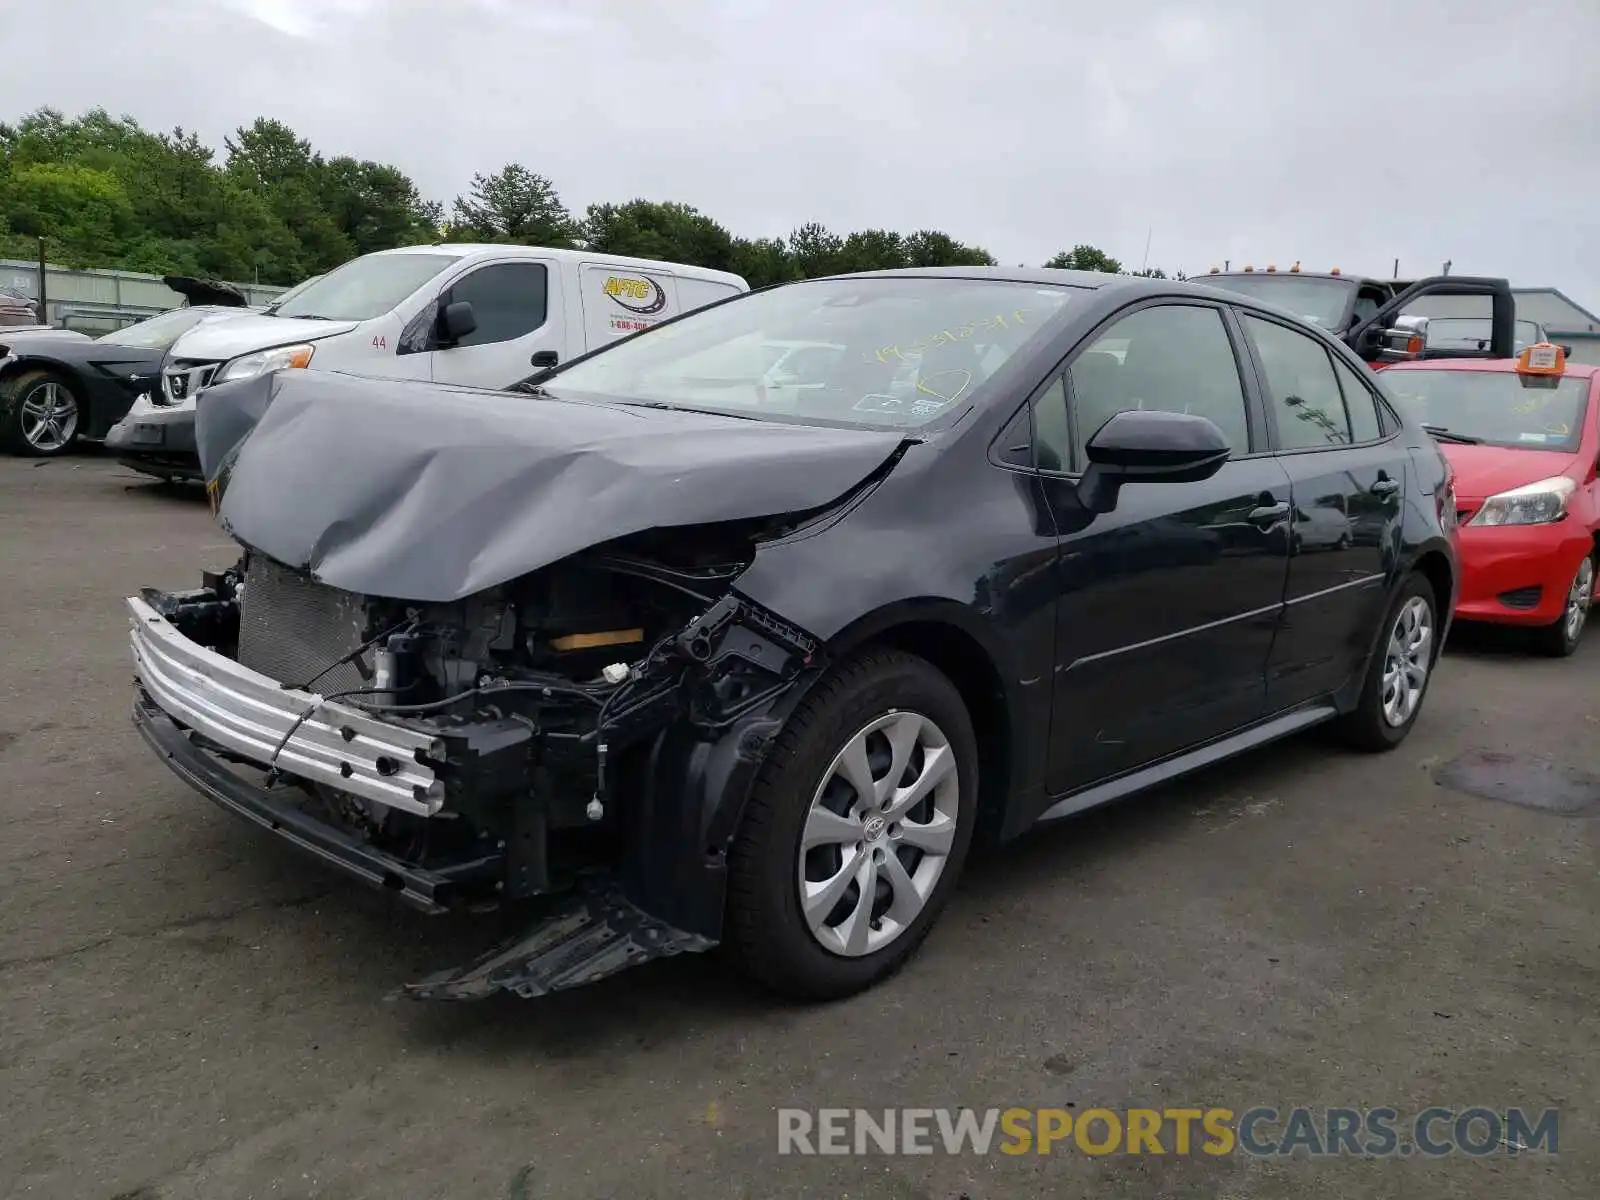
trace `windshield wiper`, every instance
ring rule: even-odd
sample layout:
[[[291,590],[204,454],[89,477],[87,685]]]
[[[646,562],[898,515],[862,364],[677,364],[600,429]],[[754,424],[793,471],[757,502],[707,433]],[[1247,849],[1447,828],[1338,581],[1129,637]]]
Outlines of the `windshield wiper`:
[[[1483,443],[1483,438],[1453,432],[1445,427],[1423,423],[1422,428],[1437,440],[1458,444],[1478,445]]]
[[[664,402],[633,399],[615,401],[624,405],[645,407],[669,411],[688,412],[745,420],[759,420],[759,418],[749,414],[679,405]]]

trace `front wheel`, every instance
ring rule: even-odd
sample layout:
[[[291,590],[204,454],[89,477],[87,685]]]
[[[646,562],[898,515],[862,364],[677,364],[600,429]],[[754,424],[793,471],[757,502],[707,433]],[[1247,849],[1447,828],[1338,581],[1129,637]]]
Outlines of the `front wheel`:
[[[22,372],[3,385],[6,394],[5,417],[0,423],[0,442],[17,453],[38,457],[54,456],[68,452],[77,440],[81,423],[80,407],[73,390],[65,380],[53,372],[44,369]]]
[[[824,677],[789,718],[757,780],[730,854],[728,945],[756,979],[784,995],[811,1001],[838,998],[863,990],[891,974],[909,959],[945,904],[963,865],[977,815],[977,753],[971,720],[959,693],[948,679],[924,660],[894,650],[870,651]]]
[[[1582,559],[1570,584],[1562,615],[1554,624],[1534,630],[1534,644],[1541,653],[1554,657],[1567,657],[1575,652],[1581,638],[1592,599],[1595,575],[1593,556]]]
[[[1372,658],[1356,708],[1340,719],[1340,732],[1354,748],[1370,751],[1385,751],[1398,745],[1409,733],[1419,713],[1439,653],[1437,601],[1431,584],[1420,574],[1408,578],[1386,612],[1381,643]]]

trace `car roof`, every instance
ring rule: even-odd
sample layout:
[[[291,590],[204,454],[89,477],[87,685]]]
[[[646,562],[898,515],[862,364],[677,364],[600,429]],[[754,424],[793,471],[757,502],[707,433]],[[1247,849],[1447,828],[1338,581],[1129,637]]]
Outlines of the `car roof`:
[[[372,252],[372,256],[417,253],[443,254],[460,259],[483,256],[535,257],[567,262],[642,270],[654,267],[682,278],[729,282],[744,282],[741,277],[731,272],[687,264],[569,249],[498,243],[452,243],[443,242],[407,246]]]
[[[1130,282],[1143,283],[1151,282],[1141,277],[1125,276],[1101,272],[1050,268],[982,266],[943,266],[898,268],[816,277],[822,279],[915,277],[965,279],[1044,284],[1092,289],[1105,289]]]
[[[1307,278],[1348,282],[1359,284],[1375,284],[1387,287],[1397,287],[1405,281],[1383,280],[1368,276],[1343,272],[1336,274],[1330,272],[1278,270],[1268,271],[1264,270],[1248,271],[1232,270],[1191,277],[1191,282],[1200,282],[1208,278],[1256,278],[1260,277],[1275,278]]]
[[[1518,359],[1421,359],[1388,364],[1380,374],[1391,371],[1430,370],[1470,371],[1493,373],[1514,373],[1518,365]],[[1564,375],[1588,379],[1593,379],[1600,370],[1600,365],[1568,362],[1564,369]]]

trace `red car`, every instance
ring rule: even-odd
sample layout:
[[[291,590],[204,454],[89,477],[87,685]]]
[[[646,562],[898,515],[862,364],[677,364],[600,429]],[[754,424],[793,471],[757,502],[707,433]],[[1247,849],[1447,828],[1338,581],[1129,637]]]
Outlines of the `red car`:
[[[1541,650],[1560,657],[1573,653],[1582,634],[1593,592],[1600,519],[1600,430],[1597,426],[1600,367],[1566,363],[1562,348],[1545,342],[1525,349],[1517,359],[1416,360],[1387,365],[1380,374],[1388,390],[1430,430],[1454,469],[1462,572],[1456,619],[1530,628]]]

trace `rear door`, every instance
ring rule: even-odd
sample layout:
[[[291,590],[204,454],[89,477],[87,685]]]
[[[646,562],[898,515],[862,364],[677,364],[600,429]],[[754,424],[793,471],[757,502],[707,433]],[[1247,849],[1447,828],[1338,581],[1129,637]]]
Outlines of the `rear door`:
[[[1410,457],[1396,423],[1360,372],[1319,337],[1270,315],[1241,312],[1263,396],[1274,446],[1291,482],[1292,516],[1286,610],[1267,668],[1267,707],[1276,713],[1336,690],[1362,666],[1382,615],[1397,564]]]

